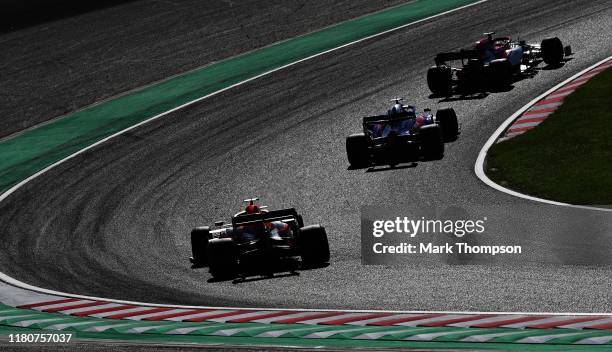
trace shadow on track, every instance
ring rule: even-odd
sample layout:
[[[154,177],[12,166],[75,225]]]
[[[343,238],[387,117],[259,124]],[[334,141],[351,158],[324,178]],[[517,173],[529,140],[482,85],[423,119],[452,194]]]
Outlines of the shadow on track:
[[[5,0],[0,6],[0,33],[8,32],[52,21],[75,16],[85,13],[134,1],[135,0],[108,0],[86,1],[64,0],[49,1],[47,0]]]
[[[265,266],[267,267],[257,268],[243,276],[223,278],[224,279],[216,278],[210,278],[205,282],[210,283],[225,282],[230,281],[234,284],[276,279],[296,276],[300,276],[300,272],[325,268],[330,267],[329,262],[321,265],[313,265],[305,264],[298,260],[297,260],[292,263],[288,262],[280,263],[275,267]],[[204,267],[203,265],[198,268]]]
[[[471,88],[461,88],[463,89],[456,88],[450,93],[452,94],[446,96],[433,93],[428,96],[429,99],[439,99],[437,103],[445,103],[457,101],[478,100],[487,98],[489,95],[499,93],[505,93],[514,90],[514,83],[533,78],[537,75],[539,71],[546,71],[559,69],[565,66],[565,63],[574,59],[570,57],[565,59],[556,65],[548,65],[541,67],[532,67],[513,77],[512,84],[504,87],[493,87]]]

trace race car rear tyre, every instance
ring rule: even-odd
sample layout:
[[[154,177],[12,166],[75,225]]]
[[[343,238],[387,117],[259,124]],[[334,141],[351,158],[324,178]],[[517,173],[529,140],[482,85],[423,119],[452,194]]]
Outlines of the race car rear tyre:
[[[490,75],[490,81],[492,86],[502,88],[509,86],[512,82],[512,66],[507,59],[503,58],[504,59],[499,59],[493,60],[489,63]]]
[[[346,138],[346,148],[348,160],[351,167],[358,168],[365,167],[370,164],[370,158],[368,146],[366,136],[362,133],[357,134],[353,134]]]
[[[231,279],[236,277],[238,273],[238,258],[237,247],[231,238],[217,238],[209,240],[208,245],[207,252],[209,268],[211,275],[216,279]]]
[[[433,93],[440,96],[446,96],[450,94],[452,89],[452,73],[450,67],[446,66],[433,66],[428,69],[427,76],[427,83],[430,90]]]
[[[444,143],[441,129],[439,125],[428,125],[421,127],[420,132],[422,144],[421,143],[423,156],[427,160],[433,160],[442,159],[444,152]]]
[[[330,254],[328,240],[325,228],[319,225],[312,225],[301,228],[297,240],[300,251],[300,255],[304,264],[309,265],[321,265],[329,262]]]
[[[560,64],[564,56],[564,48],[561,41],[557,36],[553,38],[548,38],[544,39],[541,43],[542,58],[547,65],[555,66]]]
[[[445,108],[437,110],[436,115],[436,120],[439,124],[441,128],[444,141],[452,141],[456,140],[459,133],[459,127],[458,123],[457,116],[453,108]]]
[[[207,251],[208,243],[209,239],[211,239],[209,226],[208,226],[194,228],[191,232],[191,239],[192,253],[193,263],[196,265],[203,266],[208,263],[207,256]]]

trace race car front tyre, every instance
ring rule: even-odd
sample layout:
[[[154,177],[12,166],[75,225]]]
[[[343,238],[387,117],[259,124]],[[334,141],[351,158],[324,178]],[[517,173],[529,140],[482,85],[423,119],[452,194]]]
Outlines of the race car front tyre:
[[[441,129],[439,125],[427,125],[420,128],[422,153],[425,159],[428,160],[434,160],[441,159],[444,154],[444,143]]]
[[[194,228],[191,232],[191,239],[192,253],[193,263],[198,266],[203,266],[208,263],[207,256],[207,252],[208,242],[211,237],[209,228],[208,226]]]
[[[216,238],[209,241],[208,244],[207,252],[209,268],[211,275],[216,279],[231,279],[236,277],[238,273],[238,258],[236,245],[231,238]]]
[[[490,82],[493,87],[504,88],[508,86],[512,83],[512,66],[508,60],[504,58],[500,59],[493,60],[489,63],[490,75]]]
[[[348,160],[351,167],[358,168],[367,167],[370,163],[370,158],[366,136],[362,132],[357,134],[353,134],[346,138],[346,148]]]
[[[444,141],[452,141],[456,140],[459,133],[459,127],[458,123],[457,116],[453,108],[445,108],[437,110],[436,115],[436,120],[442,129],[442,133]]]
[[[300,229],[298,239],[298,245],[303,263],[307,265],[321,265],[329,262],[330,254],[328,240],[325,228],[319,225],[310,225]]]
[[[561,41],[557,36],[553,38],[547,38],[541,41],[541,45],[542,57],[544,61],[547,65],[555,66],[560,64],[564,56],[564,49],[563,45]]]
[[[450,94],[452,89],[452,72],[449,66],[433,66],[428,69],[427,76],[427,83],[429,88],[431,92],[439,96],[446,96]]]

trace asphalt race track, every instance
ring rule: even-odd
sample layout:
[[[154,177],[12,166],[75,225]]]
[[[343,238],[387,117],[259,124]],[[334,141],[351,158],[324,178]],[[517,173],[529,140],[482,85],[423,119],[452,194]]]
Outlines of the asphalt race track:
[[[279,0],[271,1],[253,0],[236,2],[224,0],[191,0],[169,1],[143,0],[134,1],[69,18],[3,34],[0,38],[0,56],[3,83],[0,87],[0,95],[3,99],[0,109],[0,138],[4,136],[124,92],[229,57],[400,3],[402,0],[336,0],[333,5],[323,0]],[[120,0],[104,0],[91,4],[78,3],[72,10],[107,5]],[[10,7],[0,18],[8,18],[3,24],[13,23],[15,15]],[[47,17],[59,12],[58,3],[54,2],[50,11],[39,10]],[[34,7],[36,0],[27,0],[15,5],[20,8]],[[35,9],[28,9],[28,19],[36,19]],[[71,0],[59,0],[67,8]]]
[[[0,204],[0,232],[5,236],[0,247],[0,271],[27,283],[59,291],[134,301],[193,305],[414,310],[612,312],[612,280],[610,273],[612,237],[538,237],[534,234],[517,233],[516,241],[542,247],[517,264],[485,265],[426,262],[407,267],[361,266],[359,238],[359,210],[361,205],[462,204],[519,204],[527,202],[495,191],[476,178],[473,170],[478,151],[501,122],[523,105],[553,85],[612,53],[611,31],[612,1],[546,1],[494,0],[319,57],[246,84],[165,117],[104,144],[56,168],[28,184]],[[206,269],[190,269],[189,230],[194,226],[227,218],[241,207],[240,200],[256,195],[273,208],[295,206],[304,216],[306,223],[320,223],[327,227],[332,253],[331,266],[322,269],[303,271],[301,275],[240,283],[212,282]],[[438,51],[462,48],[488,29],[536,41],[557,35],[577,53],[560,69],[540,71],[534,78],[517,82],[511,91],[495,93],[483,98],[439,103],[439,99],[430,99],[424,73]],[[348,170],[343,138],[359,128],[359,117],[384,111],[390,98],[400,95],[422,107],[454,106],[463,128],[458,141],[448,144],[444,159],[376,172]],[[542,216],[546,216],[549,206],[542,204]]]

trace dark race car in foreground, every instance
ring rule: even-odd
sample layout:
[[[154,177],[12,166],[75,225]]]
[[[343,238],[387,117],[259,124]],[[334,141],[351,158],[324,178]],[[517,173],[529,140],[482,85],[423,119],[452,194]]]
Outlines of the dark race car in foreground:
[[[346,150],[349,163],[354,168],[360,168],[384,164],[394,166],[405,161],[413,161],[421,157],[430,160],[442,158],[444,151],[444,141],[454,141],[459,133],[459,127],[455,111],[451,108],[441,109],[432,115],[430,108],[420,113],[416,113],[414,106],[404,106],[399,98],[392,100],[396,103],[385,115],[381,115],[364,117],[362,122],[363,132],[350,135],[346,140]]]
[[[559,66],[566,56],[571,55],[571,46],[564,47],[560,39],[555,37],[542,40],[541,44],[529,44],[522,40],[516,41],[507,36],[494,38],[490,31],[470,49],[464,49],[454,52],[438,53],[435,58],[435,66],[430,67],[427,73],[427,81],[430,91],[434,94],[440,96],[446,96],[456,93],[467,93],[505,87],[511,85],[514,79],[525,73],[532,72],[536,66],[543,62],[552,67]],[[461,61],[461,67],[454,67],[449,64],[450,61]]]
[[[245,210],[234,215],[231,219],[231,223],[216,222],[213,228],[206,226],[194,228],[191,233],[192,256],[190,259],[194,266],[208,266],[211,274],[216,279],[230,279],[238,277],[244,279],[249,276],[258,275],[272,276],[276,272],[289,271],[293,273],[300,267],[321,267],[329,261],[330,255],[327,235],[324,227],[317,225],[304,226],[302,216],[293,208],[269,211],[256,205],[257,198],[244,200],[248,204]]]

